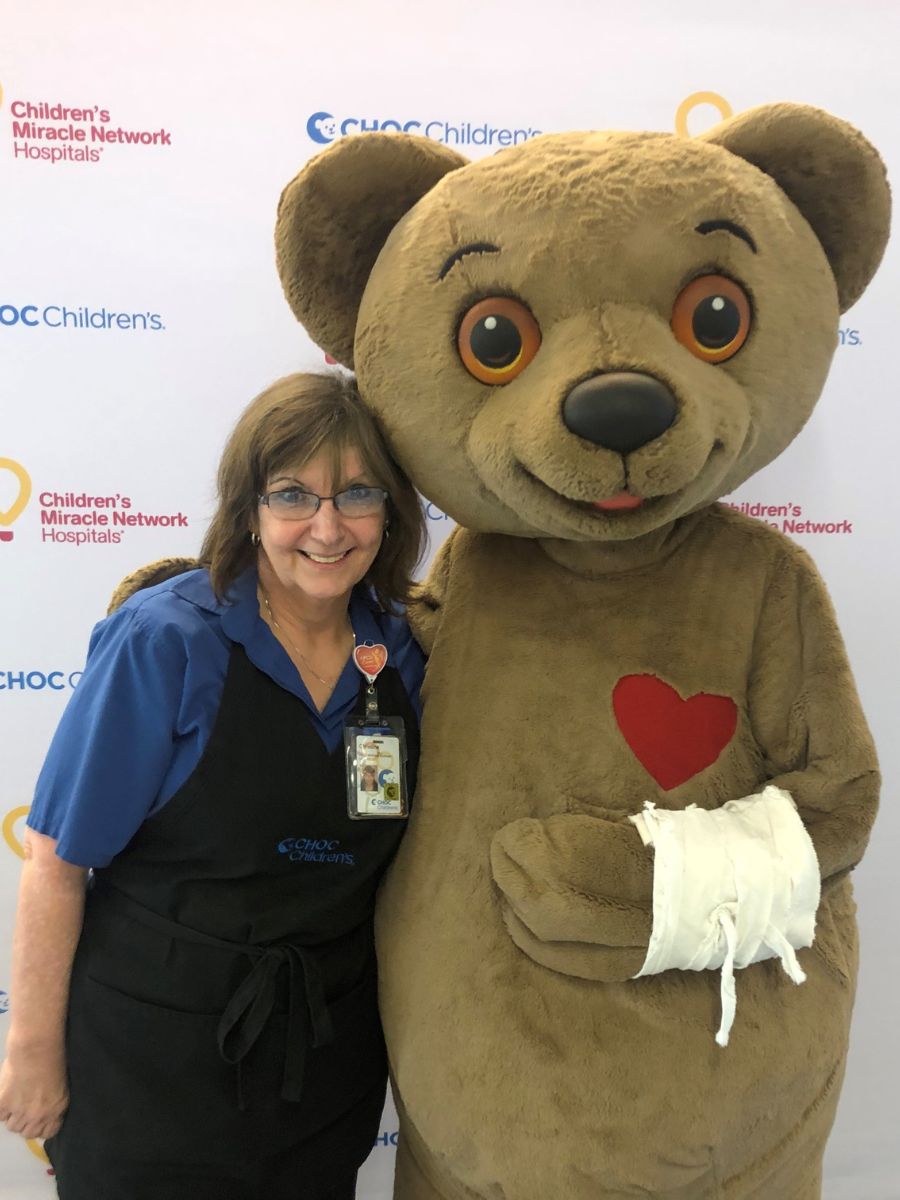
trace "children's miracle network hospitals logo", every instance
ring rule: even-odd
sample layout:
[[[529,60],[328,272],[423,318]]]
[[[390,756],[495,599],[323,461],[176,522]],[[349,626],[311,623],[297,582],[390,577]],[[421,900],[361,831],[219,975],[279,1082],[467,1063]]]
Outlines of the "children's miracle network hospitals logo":
[[[172,145],[172,132],[165,128],[142,128],[118,124],[114,109],[92,102],[94,97],[79,97],[80,103],[74,105],[62,103],[55,98],[23,98],[12,94],[5,106],[3,87],[0,83],[0,109],[7,107],[9,111],[12,155],[18,162],[42,162],[52,165],[63,163],[99,163],[109,149],[121,146],[131,146],[136,148],[167,147]]]
[[[190,519],[184,511],[147,511],[130,495],[119,492],[101,495],[67,490],[58,491],[47,488],[36,495],[39,517],[40,541],[49,545],[70,546],[119,545],[130,532],[158,528],[168,529],[189,527]],[[13,541],[14,533],[10,527],[24,510],[32,495],[32,482],[28,473],[21,464],[9,458],[0,457],[0,507],[0,530],[0,542]]]
[[[0,542],[12,541],[15,533],[10,527],[22,513],[29,501],[32,489],[30,476],[23,466],[10,458],[0,457],[0,505],[7,505],[0,508]],[[12,498],[11,503],[7,503],[9,498],[8,477],[11,473],[13,479]]]

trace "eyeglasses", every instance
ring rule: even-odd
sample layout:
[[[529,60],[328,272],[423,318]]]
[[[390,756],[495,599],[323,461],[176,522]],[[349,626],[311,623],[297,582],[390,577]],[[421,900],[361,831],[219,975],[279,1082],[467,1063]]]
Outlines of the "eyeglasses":
[[[354,486],[331,496],[323,496],[298,488],[290,488],[272,491],[259,496],[259,503],[267,505],[274,516],[288,520],[302,520],[312,518],[325,500],[330,500],[339,514],[350,519],[372,516],[382,511],[388,497],[388,492],[382,488],[365,486]]]

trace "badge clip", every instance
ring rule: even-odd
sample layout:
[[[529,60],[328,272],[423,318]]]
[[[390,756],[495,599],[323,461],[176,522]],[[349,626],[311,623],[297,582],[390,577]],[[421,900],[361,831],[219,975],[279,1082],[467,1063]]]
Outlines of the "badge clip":
[[[354,647],[353,660],[358,669],[365,677],[369,685],[366,692],[366,711],[364,721],[368,723],[376,723],[380,720],[377,691],[375,684],[378,676],[387,664],[388,653],[385,645],[366,642]]]

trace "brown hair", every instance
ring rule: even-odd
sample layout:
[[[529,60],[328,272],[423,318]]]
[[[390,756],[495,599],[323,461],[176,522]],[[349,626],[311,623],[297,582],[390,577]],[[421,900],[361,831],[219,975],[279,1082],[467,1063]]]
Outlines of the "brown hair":
[[[381,607],[388,612],[408,598],[412,573],[420,558],[425,538],[425,525],[421,502],[411,483],[392,460],[378,427],[363,405],[353,378],[333,371],[329,373],[300,373],[286,376],[262,392],[243,412],[224,448],[218,471],[218,505],[200,551],[201,562],[208,568],[214,593],[221,599],[238,576],[255,562],[256,552],[249,533],[257,528],[257,506],[269,479],[286,470],[299,467],[322,451],[331,457],[334,477],[338,479],[343,453],[355,449],[376,484],[388,492],[387,510],[389,529],[365,580],[372,588]]]

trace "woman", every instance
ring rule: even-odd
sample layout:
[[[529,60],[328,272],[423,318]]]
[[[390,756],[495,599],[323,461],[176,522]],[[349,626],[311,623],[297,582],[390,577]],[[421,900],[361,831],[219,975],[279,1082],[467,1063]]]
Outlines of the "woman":
[[[362,791],[371,792],[378,792],[377,768],[374,764],[363,763],[361,771],[361,782],[360,786]]]
[[[293,375],[262,393],[240,417],[219,468],[219,502],[196,569],[136,594],[95,630],[84,675],[53,740],[30,815],[15,944],[13,1021],[0,1081],[0,1116],[14,1133],[46,1137],[62,1200],[281,1200],[346,1200],[354,1195],[356,1172],[373,1145],[384,1097],[387,1070],[376,1002],[371,914],[376,886],[403,832],[402,819],[351,820],[343,729],[364,715],[368,684],[353,662],[354,643],[384,643],[389,657],[375,684],[380,713],[404,719],[408,742],[408,786],[414,786],[421,656],[391,604],[404,598],[423,540],[422,510],[412,486],[397,472],[351,381],[337,375]]]

